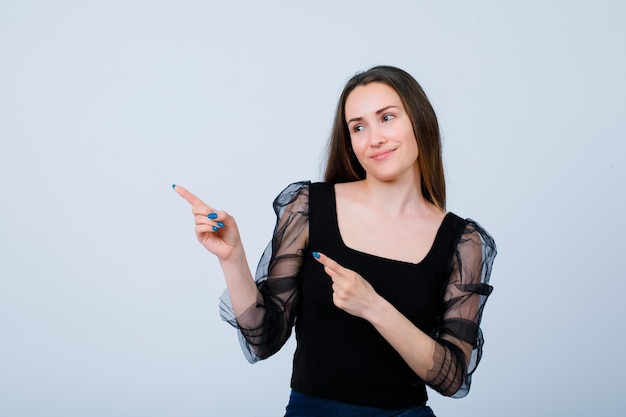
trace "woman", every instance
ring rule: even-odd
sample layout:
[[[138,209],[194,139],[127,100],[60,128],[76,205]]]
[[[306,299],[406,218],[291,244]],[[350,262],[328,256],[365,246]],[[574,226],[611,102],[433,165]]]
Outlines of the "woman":
[[[340,97],[329,145],[329,153],[324,183],[299,182],[290,185],[273,201],[278,220],[271,243],[265,251],[253,280],[234,219],[225,212],[212,209],[179,185],[173,188],[193,205],[198,240],[218,258],[227,282],[227,291],[222,297],[222,317],[238,328],[244,352],[251,363],[277,352],[290,335],[295,322],[297,342],[287,416],[434,416],[427,404],[426,385],[448,396],[461,397],[467,395],[472,375],[480,359],[483,339],[479,326],[484,304],[492,289],[488,283],[496,248],[492,237],[475,222],[445,211],[445,189],[439,129],[435,114],[420,85],[407,73],[395,67],[378,66],[351,78]]]

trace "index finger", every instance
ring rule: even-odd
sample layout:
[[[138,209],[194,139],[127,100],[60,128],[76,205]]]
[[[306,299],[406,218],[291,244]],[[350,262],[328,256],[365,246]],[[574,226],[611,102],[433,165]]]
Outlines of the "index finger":
[[[182,197],[193,206],[198,205],[207,205],[193,194],[183,187],[179,185],[173,185],[173,189]]]
[[[313,257],[325,267],[332,271],[336,273],[340,272],[341,270],[345,268],[335,261],[329,257],[323,254],[318,252],[314,252]]]

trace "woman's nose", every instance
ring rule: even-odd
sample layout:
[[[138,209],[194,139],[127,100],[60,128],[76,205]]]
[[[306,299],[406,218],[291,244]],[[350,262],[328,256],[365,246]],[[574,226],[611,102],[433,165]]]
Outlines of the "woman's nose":
[[[372,127],[370,130],[370,135],[369,139],[371,147],[372,146],[378,146],[385,143],[387,140],[381,128],[377,127]]]

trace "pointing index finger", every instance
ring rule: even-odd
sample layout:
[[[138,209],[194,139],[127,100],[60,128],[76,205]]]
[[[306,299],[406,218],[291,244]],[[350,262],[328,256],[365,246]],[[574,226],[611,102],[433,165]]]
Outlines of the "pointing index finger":
[[[333,271],[337,272],[343,267],[335,261],[327,256],[321,253],[317,252],[313,252],[313,257],[319,262],[327,268],[328,268]]]
[[[193,194],[183,187],[179,185],[173,185],[174,190],[182,197],[193,206],[198,205],[203,205],[207,205]]]

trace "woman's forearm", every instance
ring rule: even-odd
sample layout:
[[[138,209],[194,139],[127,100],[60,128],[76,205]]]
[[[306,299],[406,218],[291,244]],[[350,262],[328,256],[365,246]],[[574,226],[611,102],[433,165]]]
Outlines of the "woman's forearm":
[[[225,277],[227,287],[235,317],[239,317],[248,309],[257,303],[259,292],[251,273],[247,260],[243,246],[240,245],[234,250],[232,255],[228,259],[220,260],[219,262]]]
[[[433,368],[434,364],[433,360],[435,349],[435,341],[429,336],[419,329],[386,300],[379,296],[379,301],[373,305],[365,317],[402,357],[405,361],[418,376],[425,380],[428,372]]]

